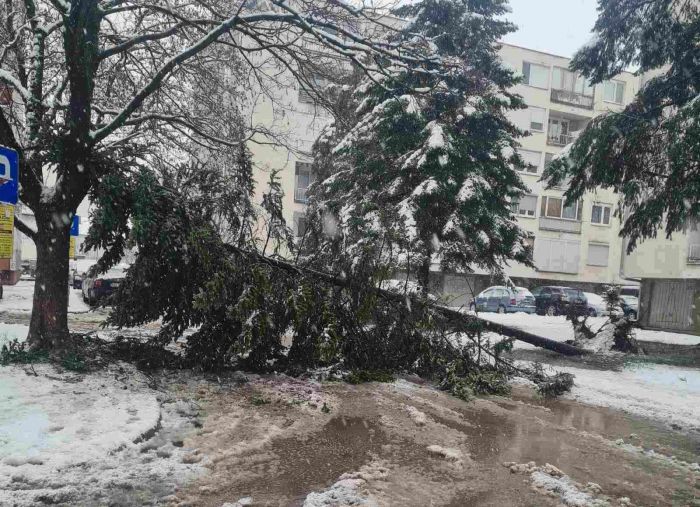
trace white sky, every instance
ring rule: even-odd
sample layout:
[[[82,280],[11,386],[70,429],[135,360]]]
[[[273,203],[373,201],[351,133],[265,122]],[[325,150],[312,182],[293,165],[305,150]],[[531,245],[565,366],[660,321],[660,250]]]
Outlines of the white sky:
[[[507,36],[505,42],[566,57],[571,57],[579,47],[589,40],[593,26],[597,18],[597,0],[509,0],[513,12],[507,18],[518,26],[518,31]]]

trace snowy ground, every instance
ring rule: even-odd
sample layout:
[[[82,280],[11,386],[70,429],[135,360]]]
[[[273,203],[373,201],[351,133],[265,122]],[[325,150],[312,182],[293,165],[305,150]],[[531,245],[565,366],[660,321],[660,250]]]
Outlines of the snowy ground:
[[[185,434],[193,429],[192,414],[197,412],[191,406],[165,399],[146,386],[146,378],[126,365],[115,365],[110,369],[84,376],[58,372],[51,365],[36,365],[32,368],[0,367],[0,505],[35,505],[39,503],[56,503],[74,505],[136,505],[138,496],[145,493],[149,498],[170,496],[175,490],[175,485],[183,483],[200,472],[199,458],[191,459],[192,450],[172,443],[181,441]],[[138,443],[153,436],[157,429],[160,438]]]
[[[571,392],[565,396],[587,404],[613,408],[638,416],[658,421],[669,427],[679,426],[685,430],[700,431],[700,370],[692,368],[653,364],[628,365],[621,371],[596,370],[564,366],[556,366],[554,370],[573,374],[575,385]]]
[[[14,313],[27,312],[31,312],[34,288],[34,281],[28,280],[21,280],[15,285],[7,285],[3,287],[3,297],[0,301],[0,312],[10,312]],[[89,306],[82,301],[81,291],[71,289],[69,293],[69,313],[81,313],[90,311]]]
[[[493,322],[518,328],[531,333],[558,341],[573,340],[573,327],[564,316],[549,317],[522,313],[502,314],[481,312],[480,317]],[[636,336],[637,340],[682,345],[700,345],[700,336],[689,335],[671,332],[636,329]],[[596,318],[589,318],[594,331],[608,321],[607,317],[600,317]],[[520,342],[516,342],[515,348],[532,348],[533,346]]]

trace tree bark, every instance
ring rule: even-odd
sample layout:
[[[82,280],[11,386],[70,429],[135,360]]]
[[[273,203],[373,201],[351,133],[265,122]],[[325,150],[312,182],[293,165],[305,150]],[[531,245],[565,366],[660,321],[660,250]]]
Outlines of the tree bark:
[[[70,216],[68,211],[64,213],[54,213],[48,217],[37,216],[37,233],[35,241],[37,252],[36,274],[32,312],[28,336],[28,344],[33,349],[63,349],[68,341],[69,333],[67,321],[68,300],[70,221],[64,218]]]

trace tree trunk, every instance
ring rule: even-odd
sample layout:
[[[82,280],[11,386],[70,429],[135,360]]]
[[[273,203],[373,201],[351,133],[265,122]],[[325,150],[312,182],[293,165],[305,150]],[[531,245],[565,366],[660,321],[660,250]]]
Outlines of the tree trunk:
[[[426,298],[428,297],[430,290],[430,275],[431,259],[429,255],[425,258],[424,258],[418,268],[417,277],[418,283],[421,288],[421,295]]]
[[[68,300],[70,221],[62,218],[70,216],[68,212],[63,213],[55,213],[49,218],[37,216],[37,230],[36,241],[37,257],[36,274],[32,313],[28,337],[28,345],[34,349],[61,349],[67,344],[69,335],[67,320]]]

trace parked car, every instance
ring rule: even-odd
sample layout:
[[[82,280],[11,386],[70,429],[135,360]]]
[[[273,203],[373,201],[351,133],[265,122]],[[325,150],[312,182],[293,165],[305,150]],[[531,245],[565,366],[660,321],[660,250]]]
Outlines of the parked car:
[[[566,314],[573,310],[578,312],[582,315],[588,313],[586,297],[580,289],[558,286],[542,286],[531,290],[536,300],[536,312],[541,315],[553,316]]]
[[[610,312],[608,308],[608,304],[604,297],[600,295],[592,293],[584,292],[584,296],[586,297],[589,316],[595,317],[606,316],[610,315]],[[622,315],[623,313],[621,306],[617,305],[613,308],[613,315]]]
[[[100,303],[107,303],[125,276],[127,267],[120,265],[103,274],[95,276],[86,276],[82,281],[82,290],[83,300],[91,305],[96,305]]]
[[[601,296],[593,293],[583,292],[587,302],[588,315],[592,317],[596,317],[605,316],[609,315],[608,306],[606,300]]]
[[[620,295],[620,303],[625,316],[626,316],[631,320],[637,320],[638,316],[638,305],[639,301],[637,297],[628,295]]]
[[[620,289],[619,294],[622,296],[633,296],[637,298],[639,298],[640,291],[640,287],[637,285],[624,285],[626,286],[621,286]]]
[[[469,307],[471,311],[493,312],[504,313],[524,312],[530,314],[535,313],[535,298],[527,288],[519,287],[493,286],[488,288],[482,292],[471,301]]]
[[[73,271],[71,274],[70,286],[71,285],[73,289],[82,289],[82,284],[84,276],[85,278],[85,273],[78,273],[77,271]]]

